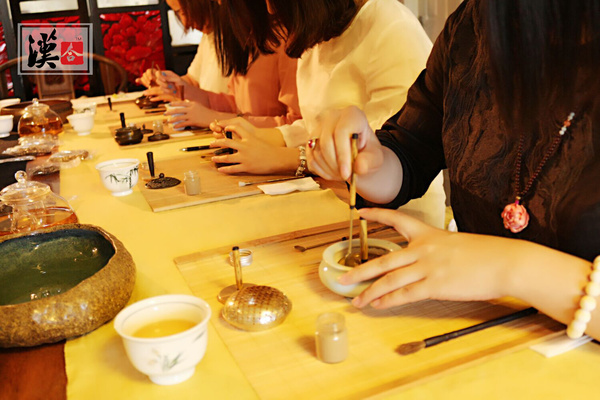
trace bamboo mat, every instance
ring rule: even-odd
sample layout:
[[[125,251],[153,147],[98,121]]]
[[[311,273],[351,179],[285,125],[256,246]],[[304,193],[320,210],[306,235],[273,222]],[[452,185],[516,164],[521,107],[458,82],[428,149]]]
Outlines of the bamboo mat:
[[[162,116],[162,112],[158,113],[148,113],[145,111],[156,111],[151,109],[147,110],[140,109],[133,101],[125,101],[121,102],[113,102],[112,111],[110,109],[107,104],[99,104],[96,108],[96,118],[104,123],[113,121],[116,122],[120,122],[120,113],[122,112],[125,114],[126,120],[136,118],[138,118],[156,115],[157,116]],[[164,107],[159,108],[164,110]]]
[[[227,259],[231,246],[224,247],[176,258],[175,262],[194,294],[208,301],[213,310],[212,323],[260,398],[265,399],[360,399],[387,395],[460,368],[522,348],[541,338],[559,334],[565,327],[543,315],[537,315],[485,330],[429,348],[408,356],[400,356],[395,351],[398,345],[449,332],[510,313],[525,306],[510,298],[492,302],[468,302],[424,301],[388,310],[356,309],[346,299],[331,292],[323,286],[318,277],[318,266],[325,246],[301,253],[293,249],[295,245],[307,246],[337,240],[346,235],[348,224],[335,224],[237,244],[253,251],[253,264],[243,268],[245,282],[273,286],[284,292],[293,303],[292,312],[281,326],[262,332],[247,332],[235,329],[226,323],[220,315],[222,306],[215,297],[222,288],[235,283],[233,269]],[[315,322],[319,313],[336,311],[345,315],[349,337],[349,358],[340,364],[324,364],[315,357],[314,336]],[[371,235],[398,242],[402,241],[395,231],[387,230]]]
[[[175,177],[183,182],[174,187],[162,189],[147,189],[144,184],[150,179],[149,171],[142,171],[138,185],[144,197],[154,212],[158,212],[219,201],[261,194],[263,192],[254,185],[239,187],[239,181],[250,181],[255,182],[284,177],[280,175],[228,175],[217,171],[216,166],[208,159],[201,159],[202,155],[211,155],[213,151],[199,151],[171,159],[159,160],[155,153],[155,177],[162,173],[169,177]],[[184,173],[189,170],[195,170],[199,171],[201,193],[194,196],[186,196],[183,181]]]

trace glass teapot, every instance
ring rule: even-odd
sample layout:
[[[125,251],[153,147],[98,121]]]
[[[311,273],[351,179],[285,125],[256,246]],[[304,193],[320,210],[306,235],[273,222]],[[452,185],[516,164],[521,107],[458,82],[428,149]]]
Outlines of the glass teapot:
[[[39,136],[50,135],[48,136],[56,137],[59,133],[63,131],[63,125],[61,119],[57,113],[50,109],[50,106],[39,102],[37,98],[34,98],[31,104],[24,109],[24,113],[19,120],[18,127],[18,132],[20,137],[33,136],[31,135]]]
[[[34,231],[43,228],[62,224],[77,223],[78,219],[66,200],[54,193],[47,184],[27,180],[27,174],[23,171],[18,171],[15,175],[17,182],[6,187],[0,192],[0,212],[0,226],[0,236],[14,233]]]

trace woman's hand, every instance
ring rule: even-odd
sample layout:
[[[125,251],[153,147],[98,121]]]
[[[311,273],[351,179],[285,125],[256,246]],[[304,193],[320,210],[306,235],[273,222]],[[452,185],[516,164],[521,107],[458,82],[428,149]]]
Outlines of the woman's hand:
[[[378,209],[362,209],[359,214],[366,219],[392,226],[409,241],[407,248],[390,253],[361,265],[339,278],[341,284],[349,284],[376,278],[378,279],[351,302],[359,308],[369,305],[382,309],[427,299],[450,300],[458,301],[487,300],[509,295],[506,284],[511,266],[516,264],[524,249],[528,251],[529,242],[483,235],[450,232],[431,227],[420,221],[398,211]]]
[[[315,147],[307,150],[308,165],[310,170],[328,180],[349,180],[352,172],[351,159],[351,136],[354,132],[359,134],[358,146],[359,150],[355,166],[358,175],[366,175],[379,169],[385,160],[382,147],[369,125],[364,113],[354,106],[338,110],[330,110],[321,115],[317,128],[311,133],[310,138],[319,138]]]
[[[156,69],[155,69],[150,68],[145,71],[144,72],[140,77],[136,78],[136,84],[141,85],[143,85],[148,88],[152,87],[157,85],[158,74]]]
[[[236,117],[231,119],[221,120],[215,120],[209,124],[209,128],[213,131],[213,136],[217,139],[225,138],[225,132],[227,127],[232,127],[236,126],[244,130],[249,134],[256,135],[256,131],[260,128],[257,128],[245,119],[241,117]]]
[[[187,127],[185,126],[208,127],[210,122],[214,120],[215,112],[208,108],[197,102],[183,101],[175,101],[170,103],[171,106],[176,107],[180,107],[182,108],[170,109],[163,114],[166,116],[170,116],[168,123],[172,124],[173,128],[177,129]]]
[[[168,70],[158,71],[147,70],[139,81],[149,88],[142,93],[154,101],[159,101],[170,102],[180,100],[181,98],[178,88],[183,85],[184,93],[188,89],[195,89],[190,87],[189,83],[173,72]],[[149,82],[148,86],[145,82]],[[148,71],[152,71],[149,74]]]
[[[287,173],[292,173],[296,171],[299,160],[299,150],[295,148],[290,148],[274,145],[268,141],[262,139],[261,132],[264,130],[256,128],[245,120],[245,123],[237,125],[227,125],[225,130],[233,132],[234,139],[228,139],[217,133],[220,137],[211,144],[212,147],[218,147],[231,148],[238,151],[233,154],[214,156],[211,160],[216,163],[225,163],[234,165],[223,166],[218,168],[219,171],[227,174],[242,173],[264,174]],[[215,130],[215,124],[211,124],[211,129]],[[249,129],[244,128],[249,124]]]

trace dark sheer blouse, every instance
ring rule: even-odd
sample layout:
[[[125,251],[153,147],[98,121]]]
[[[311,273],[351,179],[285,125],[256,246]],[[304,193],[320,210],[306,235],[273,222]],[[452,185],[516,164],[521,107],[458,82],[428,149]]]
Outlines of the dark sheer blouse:
[[[511,132],[506,128],[494,103],[486,66],[485,43],[478,14],[478,1],[465,1],[450,18],[436,42],[426,67],[410,90],[405,106],[383,126],[377,134],[382,144],[393,150],[402,162],[404,170],[403,186],[396,199],[386,206],[396,208],[413,198],[422,196],[441,169],[447,168],[450,180],[452,209],[460,231],[526,239],[591,260],[600,253],[600,138],[598,109],[549,110],[548,115],[536,116],[538,128],[532,132]],[[522,200],[531,217],[528,228],[515,235],[504,228],[501,214],[505,205],[515,201],[515,170],[519,133],[525,135],[521,181],[521,188],[532,174],[570,111],[577,113],[573,123],[564,137],[556,154],[550,158],[531,189]]]

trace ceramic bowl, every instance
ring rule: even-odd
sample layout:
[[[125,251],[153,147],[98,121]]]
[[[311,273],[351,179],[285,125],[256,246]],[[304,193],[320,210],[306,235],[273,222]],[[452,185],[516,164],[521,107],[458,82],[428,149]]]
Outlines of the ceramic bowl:
[[[0,100],[0,108],[1,110],[4,106],[5,107],[17,104],[21,102],[21,99],[19,98],[8,98]]]
[[[89,135],[94,125],[94,120],[95,114],[89,111],[85,111],[87,112],[72,114],[66,117],[73,128],[79,136]]]
[[[13,122],[14,116],[12,115],[1,115],[0,118],[0,138],[8,137],[9,136],[14,124]]]
[[[116,317],[114,321],[115,330],[122,338],[126,352],[131,362],[136,369],[149,377],[152,382],[162,385],[170,385],[182,382],[190,378],[194,373],[195,367],[202,359],[206,350],[208,338],[208,325],[211,315],[211,309],[207,302],[197,297],[188,295],[164,295],[146,299],[135,303],[122,310]]]
[[[175,111],[186,108],[182,106],[173,106],[169,103],[165,104],[166,111]],[[179,122],[177,125],[173,125],[173,130],[177,131],[181,131],[185,129],[185,125],[181,125]],[[178,116],[182,115],[184,114],[173,114],[168,116],[169,118],[168,122],[172,125],[171,123],[171,119]]]
[[[374,281],[372,280],[350,285],[343,285],[339,283],[337,279],[342,275],[353,268],[338,263],[347,254],[348,245],[348,241],[342,241],[329,246],[323,253],[323,257],[319,267],[319,275],[320,279],[325,286],[335,293],[347,297],[356,297]],[[368,243],[369,249],[374,248],[378,248],[390,252],[400,250],[400,246],[390,241],[379,239],[369,238]],[[360,240],[355,238],[352,242],[352,247],[357,249],[360,245]]]
[[[99,327],[114,317],[128,302],[135,283],[135,267],[132,257],[119,240],[99,227],[81,224],[65,224],[32,232],[0,236],[0,318],[0,347],[23,347],[55,342],[87,333]]]
[[[132,188],[137,184],[139,176],[138,170],[140,161],[132,158],[111,160],[97,164],[95,168],[99,171],[100,178],[105,187],[111,192],[113,196],[124,196],[132,193]]]

